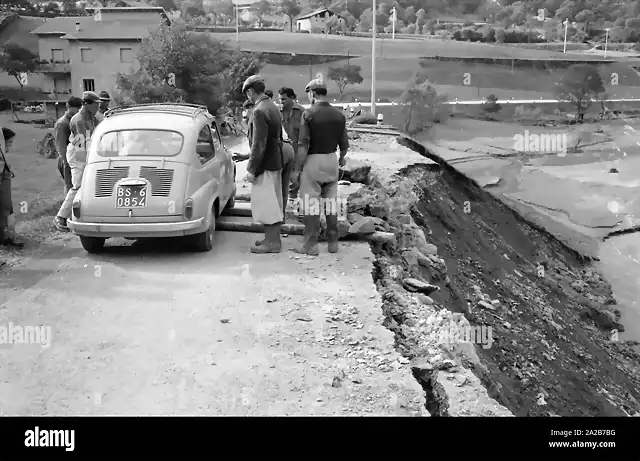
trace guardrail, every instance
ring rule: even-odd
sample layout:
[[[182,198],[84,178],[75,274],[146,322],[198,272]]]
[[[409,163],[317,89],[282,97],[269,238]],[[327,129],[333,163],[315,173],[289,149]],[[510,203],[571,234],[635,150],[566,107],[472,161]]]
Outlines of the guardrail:
[[[509,100],[497,100],[497,104],[533,104],[537,103],[548,104],[552,104],[569,103],[569,101],[564,101],[552,99],[511,99]],[[488,103],[484,100],[475,100],[459,101],[449,101],[442,103],[448,105],[482,105]],[[347,107],[370,107],[372,102],[352,102],[348,103],[342,102],[336,102],[332,105]],[[624,102],[640,102],[640,99],[609,99],[601,101],[605,103]],[[376,107],[382,107],[401,106],[404,104],[393,102],[389,103],[376,103]],[[300,104],[305,108],[309,108],[310,104]],[[591,102],[599,102],[602,100],[592,99]]]

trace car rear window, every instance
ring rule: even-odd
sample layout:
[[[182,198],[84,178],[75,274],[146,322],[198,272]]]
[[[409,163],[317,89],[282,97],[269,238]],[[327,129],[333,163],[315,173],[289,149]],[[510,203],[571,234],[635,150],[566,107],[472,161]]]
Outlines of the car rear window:
[[[97,149],[98,156],[107,157],[143,156],[164,157],[176,156],[182,149],[184,138],[181,134],[175,131],[165,130],[137,129],[132,130],[121,130],[106,132],[100,139]]]

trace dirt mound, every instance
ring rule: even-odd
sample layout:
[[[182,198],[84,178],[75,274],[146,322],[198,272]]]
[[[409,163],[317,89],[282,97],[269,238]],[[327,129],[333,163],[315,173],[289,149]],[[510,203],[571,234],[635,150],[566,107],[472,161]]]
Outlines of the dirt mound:
[[[640,414],[640,357],[631,349],[633,344],[617,341],[617,332],[622,330],[610,287],[591,266],[591,260],[566,247],[543,229],[536,228],[470,180],[446,165],[418,165],[402,170],[398,176],[412,179],[422,191],[422,198],[411,207],[410,219],[421,227],[426,238],[446,264],[446,277],[437,265],[414,263],[405,254],[416,244],[401,237],[398,246],[378,245],[373,248],[377,258],[376,284],[383,294],[386,326],[395,332],[398,348],[414,362],[426,353],[419,343],[429,340],[424,333],[417,334],[406,302],[399,302],[398,297],[414,295],[398,287],[400,278],[419,278],[440,288],[423,301],[422,308],[448,311],[466,319],[471,326],[491,327],[493,343],[489,347],[475,346],[478,361],[463,359],[462,365],[479,378],[490,396],[517,416],[619,416]],[[433,374],[421,380],[427,396],[429,411],[434,415],[446,415],[448,403]],[[375,205],[361,212],[375,214]],[[396,233],[403,232],[395,222]]]

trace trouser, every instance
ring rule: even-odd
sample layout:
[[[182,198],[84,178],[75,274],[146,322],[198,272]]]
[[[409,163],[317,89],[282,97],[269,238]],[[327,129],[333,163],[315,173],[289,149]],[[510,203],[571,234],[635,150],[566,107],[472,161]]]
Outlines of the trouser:
[[[71,169],[67,161],[66,156],[58,156],[58,169],[64,182],[65,186],[65,194],[67,194],[69,190],[73,187]]]
[[[3,172],[0,171],[0,241],[4,240],[11,233],[10,224],[10,217],[13,213],[13,207],[11,193],[11,178],[7,177],[3,178]]]
[[[283,217],[287,216],[286,215],[287,199],[289,196],[290,187],[291,181],[291,177],[293,173],[294,165],[294,160],[286,164],[282,172],[282,190],[283,212]],[[296,193],[297,196],[297,190]]]
[[[67,153],[67,159],[71,172],[72,187],[67,193],[63,203],[57,215],[59,218],[68,219],[71,217],[73,202],[77,193],[81,186],[83,172],[86,164],[85,162],[76,160],[76,152],[71,148]]]
[[[296,183],[291,183],[291,181],[288,187],[288,197],[292,199],[296,199],[298,196],[300,185]],[[292,169],[294,168],[295,158],[297,154],[297,146],[293,146],[294,154],[294,162],[292,162]]]
[[[305,230],[305,244],[309,246],[316,244],[320,233],[320,214],[324,212],[324,204],[331,201],[335,204],[337,200],[337,184],[339,176],[339,167],[337,155],[333,154],[311,154],[307,156],[301,173],[299,194],[301,202],[301,211],[304,216]],[[338,235],[338,214],[327,214],[327,236],[330,241],[337,241]],[[331,212],[336,213],[334,208]]]
[[[283,219],[282,180],[282,169],[275,171],[266,171],[256,177],[251,189],[251,206],[253,221],[267,226],[281,223]]]

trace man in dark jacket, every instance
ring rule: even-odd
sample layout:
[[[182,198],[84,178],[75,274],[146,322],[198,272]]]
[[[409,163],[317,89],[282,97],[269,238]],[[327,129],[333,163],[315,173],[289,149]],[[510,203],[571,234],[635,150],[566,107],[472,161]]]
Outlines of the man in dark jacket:
[[[65,183],[65,195],[72,188],[71,169],[66,158],[66,154],[67,148],[71,134],[70,122],[72,117],[82,108],[82,99],[73,96],[68,99],[66,106],[66,113],[58,120],[54,126],[54,134],[55,142],[58,153],[58,168]]]
[[[344,165],[349,145],[345,116],[328,102],[326,86],[323,81],[317,79],[310,81],[305,90],[312,105],[303,114],[300,135],[299,148],[296,153],[295,168],[292,178],[293,183],[300,185],[300,197],[302,201],[305,229],[304,243],[296,252],[315,256],[319,254],[317,244],[320,231],[320,206],[321,202],[337,201],[337,184],[339,176],[339,166]],[[334,253],[338,251],[338,220],[337,209],[326,214],[328,245],[329,252]],[[340,152],[339,157],[335,154],[339,147]]]
[[[250,150],[250,156],[247,168],[247,180],[252,184],[251,201],[252,215],[255,222],[263,224],[265,237],[261,244],[252,246],[251,253],[277,253],[281,251],[280,231],[283,220],[282,171],[283,167],[282,126],[279,110],[274,103],[265,93],[265,84],[263,78],[257,74],[245,80],[242,90],[254,104],[249,122],[248,135]]]
[[[304,109],[301,105],[296,102],[297,97],[293,89],[286,87],[282,87],[279,91],[279,98],[282,109],[282,117],[284,129],[288,136],[294,151],[297,153],[298,149],[301,121],[302,116]],[[296,199],[298,195],[298,188],[296,184],[287,185],[289,199]]]

